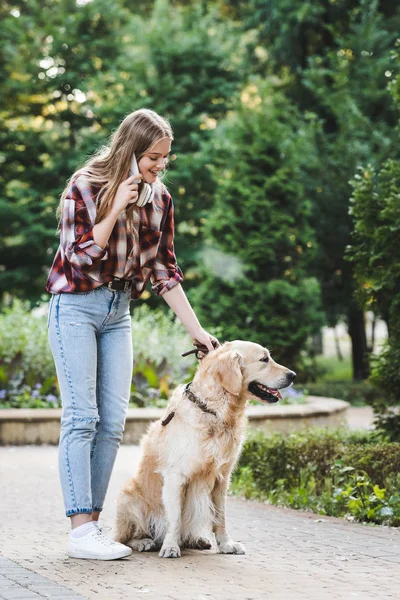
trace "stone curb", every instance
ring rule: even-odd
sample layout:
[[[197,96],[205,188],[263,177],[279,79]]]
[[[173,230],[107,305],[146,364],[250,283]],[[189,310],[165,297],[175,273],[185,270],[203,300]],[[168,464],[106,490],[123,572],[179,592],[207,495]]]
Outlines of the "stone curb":
[[[297,405],[249,406],[247,410],[249,421],[249,428],[261,430],[265,432],[276,432],[287,433],[309,427],[339,427],[347,424],[347,414],[349,403],[338,399],[310,396],[305,404]],[[0,409],[0,445],[58,444],[60,425],[61,409]],[[165,413],[165,409],[153,408],[132,409],[128,410],[123,440],[124,444],[138,444],[151,422],[160,419]]]

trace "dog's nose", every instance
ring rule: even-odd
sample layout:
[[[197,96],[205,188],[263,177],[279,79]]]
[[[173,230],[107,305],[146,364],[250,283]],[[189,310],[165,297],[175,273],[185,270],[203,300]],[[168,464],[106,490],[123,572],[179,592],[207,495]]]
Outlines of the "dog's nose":
[[[288,372],[288,376],[291,380],[293,382],[297,374],[296,373],[296,372],[289,370]]]

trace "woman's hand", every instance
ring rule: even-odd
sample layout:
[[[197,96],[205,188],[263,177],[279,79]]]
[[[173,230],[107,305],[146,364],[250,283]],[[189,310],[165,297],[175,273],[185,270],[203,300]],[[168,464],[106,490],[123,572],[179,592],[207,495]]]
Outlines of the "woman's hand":
[[[207,347],[210,352],[215,349],[221,345],[217,339],[202,328],[199,328],[192,336],[194,345],[201,344]]]
[[[125,180],[119,185],[115,196],[113,202],[112,206],[112,210],[119,215],[128,205],[137,201],[138,197],[138,183],[133,183],[142,178],[142,174],[136,174],[129,177]]]
[[[168,304],[177,316],[187,331],[194,341],[194,345],[199,344],[205,346],[210,352],[221,345],[217,339],[202,328],[184,292],[180,284],[173,287],[164,293],[163,297]]]

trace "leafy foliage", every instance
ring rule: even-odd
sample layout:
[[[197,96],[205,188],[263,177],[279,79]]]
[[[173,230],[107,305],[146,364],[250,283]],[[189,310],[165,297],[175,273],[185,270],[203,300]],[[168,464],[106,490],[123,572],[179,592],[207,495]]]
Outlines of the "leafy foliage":
[[[47,338],[46,318],[47,304],[42,305],[33,311],[29,310],[29,303],[15,300],[12,306],[4,309],[0,316],[0,407],[28,408],[45,407],[52,407],[60,405],[59,391],[54,364]],[[131,402],[137,406],[164,405],[172,389],[179,383],[190,380],[197,363],[193,357],[182,358],[181,353],[190,348],[191,340],[180,323],[169,314],[152,310],[146,306],[138,306],[132,315],[132,340],[134,360],[134,370],[131,392]]]
[[[16,2],[3,8],[0,42],[0,63],[3,67],[2,93],[3,107],[0,113],[1,172],[0,177],[0,234],[1,239],[0,292],[37,301],[43,293],[46,276],[59,241],[56,235],[55,209],[66,180],[107,138],[127,113],[142,107],[150,107],[171,119],[177,141],[174,147],[177,160],[171,166],[171,191],[177,198],[177,244],[178,254],[189,267],[193,264],[191,247],[196,244],[199,222],[210,201],[212,186],[198,157],[200,140],[208,137],[218,119],[225,115],[239,82],[241,70],[232,68],[232,62],[240,52],[227,24],[221,25],[214,14],[201,14],[199,7],[188,10],[173,6],[166,0],[158,0],[149,14],[143,17],[128,9],[122,0],[110,3],[103,0],[82,4],[57,0],[32,1],[28,4]]]
[[[348,214],[350,183],[359,164],[377,166],[386,158],[398,156],[395,105],[399,98],[398,61],[392,50],[400,25],[400,7],[385,0],[338,0],[334,2],[311,0],[215,0],[211,3],[159,0],[132,8],[124,0],[85,2],[55,0],[3,2],[0,8],[0,81],[3,102],[0,112],[0,296],[7,302],[9,295],[39,301],[57,244],[55,208],[66,179],[109,135],[128,112],[147,105],[171,119],[175,132],[174,155],[166,182],[176,202],[176,251],[195,305],[212,326],[220,324],[226,337],[249,337],[281,349],[280,359],[305,365],[307,348],[304,340],[322,323],[321,302],[329,324],[346,317],[353,343],[354,376],[366,377],[366,344],[362,312],[353,300],[352,264],[344,260],[344,249],[349,243],[353,217]],[[160,301],[146,292],[142,299],[153,307]]]
[[[353,181],[354,193],[352,201],[352,210],[355,222],[352,248],[348,249],[350,258],[354,264],[356,276],[360,291],[359,295],[362,302],[367,306],[371,306],[387,320],[389,332],[389,338],[386,346],[380,356],[373,358],[373,370],[371,380],[381,392],[381,397],[375,404],[375,409],[378,415],[378,426],[387,432],[391,439],[400,440],[400,417],[397,411],[392,411],[390,407],[400,404],[400,377],[399,373],[400,349],[400,203],[399,199],[400,165],[398,161],[388,160],[377,174],[371,167],[360,171]]]
[[[92,87],[94,79],[101,80],[104,88],[111,75],[114,63],[123,46],[120,31],[127,14],[117,2],[112,7],[104,0],[79,6],[74,2],[32,0],[28,6],[24,1],[2,4],[0,59],[5,77],[1,83],[3,103],[0,113],[0,138],[2,167],[0,177],[0,248],[1,254],[0,293],[37,300],[43,292],[48,267],[58,243],[55,234],[55,207],[65,182],[96,140],[102,127],[91,109],[91,101],[84,102]]]
[[[334,326],[339,319],[346,319],[352,340],[353,375],[357,380],[368,376],[368,366],[365,357],[367,350],[363,314],[354,299],[355,286],[352,275],[352,265],[344,259],[345,248],[350,242],[352,220],[348,212],[351,189],[349,182],[360,164],[379,165],[381,161],[397,153],[396,115],[393,101],[386,86],[394,77],[396,68],[392,54],[400,23],[400,8],[392,4],[375,0],[342,0],[331,2],[288,0],[277,2],[270,0],[228,1],[221,4],[230,8],[229,13],[252,36],[248,38],[248,64],[251,71],[266,77],[271,77],[303,114],[313,114],[320,124],[316,138],[318,165],[306,185],[309,199],[312,203],[312,223],[319,249],[314,271],[321,285],[323,305],[329,325]]]
[[[322,514],[352,518],[358,520],[395,525],[400,525],[400,495],[399,490],[400,444],[378,442],[372,433],[352,434],[345,432],[314,431],[305,433],[294,433],[287,436],[280,434],[269,435],[253,434],[245,443],[242,455],[233,479],[233,490],[250,498],[264,499],[276,504],[310,510]]]
[[[398,408],[400,403],[399,387],[400,379],[398,366],[400,358],[400,204],[398,191],[400,183],[400,160],[388,159],[379,170],[370,166],[359,170],[352,181],[353,193],[351,210],[354,218],[354,227],[352,243],[347,256],[354,266],[355,276],[359,289],[359,299],[364,306],[371,307],[387,321],[389,335],[389,339],[382,353],[377,357],[372,357],[372,382],[384,397],[375,403],[378,427],[387,433],[389,439],[400,441],[400,416]],[[398,75],[391,81],[390,90],[398,110],[400,107],[400,79]],[[394,63],[397,68],[400,62],[399,43],[397,49],[393,54]]]
[[[304,193],[303,183],[307,167],[315,158],[313,151],[314,123],[301,120],[296,110],[283,96],[261,81],[256,80],[243,91],[241,101],[229,118],[216,129],[213,146],[209,151],[212,155],[212,171],[217,183],[214,205],[209,214],[205,226],[206,245],[202,254],[204,263],[201,283],[191,296],[204,318],[221,326],[227,339],[248,339],[271,347],[277,357],[293,365],[308,337],[322,322],[319,306],[319,288],[316,280],[308,276],[307,270],[313,257],[315,244],[310,222],[310,203]]]

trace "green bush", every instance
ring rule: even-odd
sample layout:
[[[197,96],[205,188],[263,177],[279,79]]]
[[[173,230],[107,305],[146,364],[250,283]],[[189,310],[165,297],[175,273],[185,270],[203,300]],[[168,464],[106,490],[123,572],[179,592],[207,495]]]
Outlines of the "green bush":
[[[0,315],[0,382],[5,384],[8,379],[22,378],[33,386],[36,382],[36,376],[40,375],[40,380],[46,379],[54,375],[54,365],[47,339],[46,316],[46,305],[40,310],[30,311],[29,304],[16,299],[11,307],[6,307]]]
[[[175,319],[171,313],[167,314],[161,311],[151,310],[146,304],[133,309],[132,325],[134,368],[131,391],[131,403],[138,407],[147,406],[165,406],[171,391],[179,383],[189,381],[192,377],[198,363],[192,355],[183,359],[181,354],[192,347],[192,341],[179,321]],[[218,334],[214,329],[213,333]]]
[[[312,265],[317,250],[312,223],[312,206],[306,190],[307,171],[317,160],[315,142],[317,125],[311,113],[303,118],[290,101],[267,80],[254,77],[244,89],[238,102],[227,118],[216,127],[212,140],[206,149],[216,188],[213,204],[204,223],[205,244],[199,259],[199,284],[191,293],[191,298],[203,323],[219,323],[228,339],[249,339],[269,347],[278,361],[296,370],[300,355],[307,345],[307,340],[325,323],[321,308],[320,285],[313,275]]]
[[[53,359],[47,337],[47,305],[44,304],[31,312],[28,303],[15,300],[11,307],[5,308],[0,315],[0,408],[23,408],[56,407],[60,405],[59,392]],[[132,337],[134,364],[131,392],[131,404],[138,406],[155,406],[165,405],[171,390],[179,383],[190,380],[197,363],[193,356],[182,358],[181,353],[192,348],[191,339],[173,315],[153,310],[144,305],[134,305],[132,320]]]
[[[359,288],[359,298],[365,307],[373,310],[384,318],[388,327],[389,336],[381,355],[372,357],[371,381],[383,394],[374,404],[374,409],[377,416],[377,426],[393,441],[400,441],[400,415],[398,410],[400,405],[400,373],[399,368],[400,352],[400,206],[398,190],[400,185],[400,161],[390,159],[384,163],[378,172],[370,166],[359,170],[353,181],[354,190],[351,209],[354,219],[353,244],[348,253],[349,259],[354,263],[355,275]],[[400,84],[398,76],[391,87],[398,109],[400,106]],[[400,65],[400,51],[396,53],[396,62]]]
[[[235,493],[280,505],[311,510],[320,514],[336,516],[345,516],[359,520],[400,526],[400,444],[377,441],[375,434],[369,432],[361,433],[315,431],[285,435],[280,434],[264,435],[260,433],[251,435],[246,442],[236,471],[233,477],[232,488]]]
[[[31,311],[28,304],[16,299],[11,307],[6,307],[0,315],[0,408],[31,408],[54,407],[60,406],[60,402],[54,365],[47,339],[46,316],[46,307]]]

